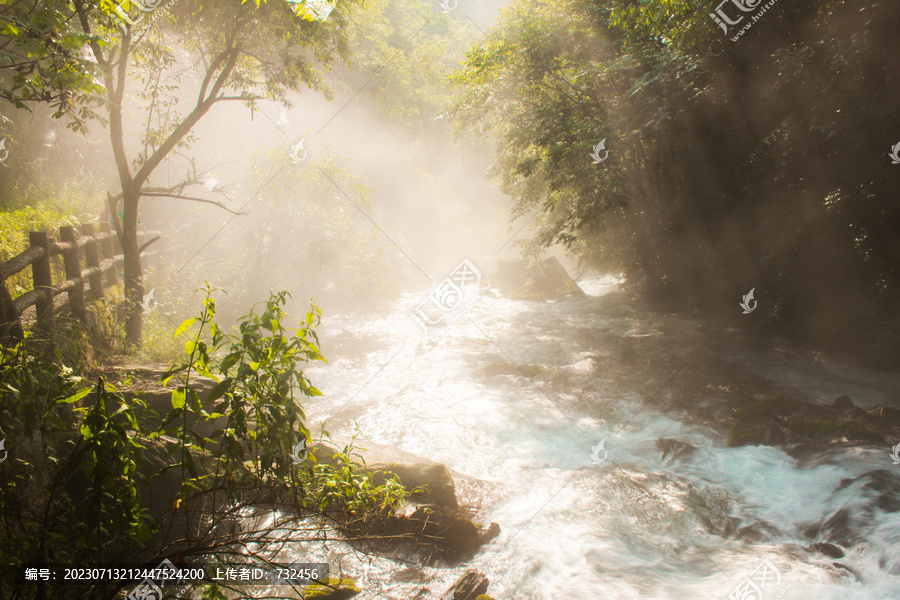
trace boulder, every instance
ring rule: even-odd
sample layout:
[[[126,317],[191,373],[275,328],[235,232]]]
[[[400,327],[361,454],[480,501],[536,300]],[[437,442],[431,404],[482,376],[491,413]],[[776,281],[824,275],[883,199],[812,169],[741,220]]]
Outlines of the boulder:
[[[480,596],[486,594],[489,584],[489,580],[484,574],[479,571],[473,569],[465,572],[447,591],[442,598],[442,600],[476,600]]]
[[[448,509],[433,505],[416,506],[412,513],[398,516],[399,529],[422,537],[424,542],[434,547],[449,561],[456,561],[470,557],[483,545],[499,535],[501,529],[497,523],[491,523],[486,529],[457,510]]]
[[[377,485],[384,484],[386,473],[392,473],[397,475],[405,489],[412,494],[412,500],[418,503],[436,505],[452,509],[458,509],[454,482],[450,472],[445,465],[427,459],[392,447],[357,440],[354,444],[359,446],[354,450],[364,457],[365,468],[372,476],[373,483]],[[318,442],[309,447],[318,462],[334,464],[333,455],[339,451],[335,446],[324,442]]]
[[[845,395],[837,396],[834,402],[833,407],[838,410],[845,411],[854,408],[854,406],[850,398]]]
[[[777,393],[734,412],[729,441],[729,447],[748,445],[769,445],[805,451],[824,448],[836,444],[856,443],[883,444],[900,436],[900,411],[894,412],[887,407],[881,406],[869,411],[854,406],[847,396],[838,397],[832,405],[820,404],[798,400]],[[789,450],[793,457],[796,452]]]
[[[381,536],[408,536],[420,548],[428,548],[427,556],[439,555],[450,561],[457,561],[471,556],[483,545],[500,534],[500,526],[494,522],[485,528],[474,522],[458,504],[453,477],[445,465],[403,451],[393,447],[357,440],[358,447],[352,454],[360,454],[354,459],[372,475],[373,484],[381,485],[389,474],[397,475],[401,483],[410,494],[410,504],[378,525]],[[318,442],[310,447],[310,451],[318,462],[334,463],[333,457],[339,450],[331,444]]]
[[[531,266],[527,266],[520,262],[498,261],[498,271],[493,278],[496,285],[505,296],[516,299],[529,300],[553,300],[569,297],[585,295],[568,273],[558,259],[551,257]]]

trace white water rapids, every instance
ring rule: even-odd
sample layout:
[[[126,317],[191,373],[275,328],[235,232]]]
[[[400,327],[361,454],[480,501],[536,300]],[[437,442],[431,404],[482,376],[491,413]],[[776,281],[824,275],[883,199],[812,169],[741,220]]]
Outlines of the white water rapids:
[[[900,479],[900,465],[892,465],[888,447],[835,450],[798,461],[776,448],[761,446],[727,448],[723,435],[645,406],[640,391],[622,390],[617,366],[605,350],[611,339],[657,334],[661,317],[637,314],[609,300],[618,283],[610,277],[580,282],[588,296],[555,302],[526,302],[484,295],[462,320],[437,337],[425,335],[409,317],[422,295],[406,295],[389,317],[372,320],[326,319],[319,331],[328,365],[311,366],[306,373],[325,396],[306,401],[307,417],[315,433],[323,420],[333,436],[351,436],[357,426],[360,439],[391,446],[443,463],[455,472],[488,484],[457,483],[461,503],[475,507],[477,522],[498,522],[503,532],[468,562],[452,569],[423,567],[415,582],[389,576],[407,565],[345,552],[341,565],[364,591],[357,598],[411,599],[424,587],[438,598],[467,567],[481,569],[491,581],[488,593],[496,599],[586,600],[609,599],[725,599],[766,558],[781,574],[766,581],[761,598],[734,595],[745,600],[900,598],[900,512],[876,511],[866,523],[862,538],[841,560],[802,550],[820,539],[806,539],[802,532],[841,508],[865,501],[859,485],[836,492],[840,481],[882,468]],[[740,346],[724,332],[705,351],[728,352],[729,342],[742,368],[764,374],[774,385],[829,402],[836,392],[818,370],[799,361],[791,368],[772,368],[772,356],[764,349]],[[827,362],[831,376],[862,408],[898,399],[899,380],[834,361]],[[725,497],[734,502],[728,512],[744,525],[762,524],[763,535],[753,541],[710,534],[688,504],[701,497],[710,505]],[[698,447],[692,456],[663,461],[656,439],[675,438]],[[336,560],[340,552],[309,546],[295,558]],[[682,325],[685,348],[705,344],[691,322]],[[533,379],[512,372],[512,363],[540,367]],[[594,465],[592,447],[605,440],[597,455],[607,460]]]

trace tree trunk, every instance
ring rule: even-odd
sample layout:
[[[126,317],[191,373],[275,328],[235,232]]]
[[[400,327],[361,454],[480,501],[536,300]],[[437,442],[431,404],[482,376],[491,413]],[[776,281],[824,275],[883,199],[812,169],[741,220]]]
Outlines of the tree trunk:
[[[132,348],[137,349],[141,348],[142,326],[142,304],[144,293],[142,282],[142,272],[137,235],[137,217],[139,196],[134,188],[125,192],[123,202],[124,207],[122,229],[123,235],[121,240],[124,258],[124,275],[126,318],[125,325],[127,344]]]

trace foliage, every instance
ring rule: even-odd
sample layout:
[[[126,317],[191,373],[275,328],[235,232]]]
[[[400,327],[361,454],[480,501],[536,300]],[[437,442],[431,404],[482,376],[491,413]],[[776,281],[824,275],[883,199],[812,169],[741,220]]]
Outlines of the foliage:
[[[538,210],[537,231],[531,253],[560,242],[594,268],[625,274],[628,282],[664,310],[702,308],[723,311],[752,286],[771,310],[772,322],[791,338],[857,354],[885,365],[891,339],[900,329],[893,307],[900,299],[896,236],[900,214],[888,201],[900,183],[898,171],[888,169],[886,153],[895,142],[880,132],[900,128],[897,115],[885,109],[900,90],[900,66],[889,50],[900,16],[896,3],[876,2],[861,12],[849,1],[777,3],[738,42],[723,37],[705,5],[665,0],[545,0],[510,4],[497,27],[469,52],[452,80],[461,88],[452,112],[462,126],[497,135],[497,156],[491,171],[516,202],[513,218]],[[588,155],[604,139],[609,160],[594,165]]]
[[[164,380],[180,382],[171,393],[171,409],[160,421],[144,401],[124,393],[102,379],[91,386],[57,355],[47,358],[28,331],[24,341],[12,348],[0,347],[0,429],[10,455],[0,474],[0,566],[0,596],[11,597],[24,592],[16,565],[25,562],[93,564],[130,561],[147,543],[158,544],[163,558],[188,547],[193,554],[230,556],[234,548],[244,548],[253,534],[242,531],[243,507],[262,506],[279,497],[282,508],[301,516],[319,514],[347,527],[391,512],[407,495],[395,478],[377,487],[361,468],[352,444],[321,464],[310,454],[308,466],[295,466],[290,458],[294,448],[310,439],[300,398],[321,395],[300,368],[311,360],[322,360],[315,331],[321,315],[315,304],[295,329],[283,308],[290,294],[280,291],[242,318],[233,332],[222,331],[215,322],[214,290],[207,285],[200,315],[181,324],[175,334],[190,335],[184,349],[187,359],[171,368]],[[164,485],[167,472],[179,472],[181,487],[171,511],[149,513],[147,492]],[[172,523],[200,508],[200,523],[210,523],[209,535],[197,535],[188,521],[184,528],[188,536],[171,539]],[[93,586],[76,591],[81,598],[110,598],[120,587]],[[159,469],[153,461],[167,442],[171,458]],[[197,376],[213,380],[212,389],[202,397]],[[32,593],[53,598],[57,588],[29,588]]]
[[[82,49],[91,39],[89,35],[72,27],[70,3],[57,0],[49,0],[38,3],[27,3],[4,0],[0,5],[0,15],[4,19],[0,31],[0,71],[3,75],[0,96],[19,108],[28,109],[39,103],[50,103],[54,110],[54,118],[67,118],[72,129],[87,131],[86,122],[99,116],[97,110],[102,103],[103,87],[97,80],[95,66],[83,60]]]
[[[22,252],[28,248],[28,233],[32,231],[45,231],[57,229],[61,226],[74,224],[70,217],[39,205],[8,212],[0,212],[0,263],[6,261]],[[7,288],[14,297],[32,288],[30,269],[26,269],[10,278],[6,282]]]
[[[59,354],[49,359],[29,331],[24,340],[12,347],[0,347],[0,434],[10,455],[0,476],[3,493],[0,502],[4,526],[0,531],[1,596],[11,598],[22,592],[20,570],[12,567],[24,562],[47,563],[75,563],[92,559],[98,561],[121,559],[123,550],[146,541],[155,527],[140,504],[135,485],[141,447],[139,417],[145,409],[139,400],[127,401],[101,380],[95,388],[85,385],[85,380],[59,361]]]
[[[199,317],[185,320],[176,331],[176,337],[198,324],[192,339],[185,343],[189,360],[173,367],[163,379],[164,384],[180,373],[183,383],[172,394],[172,410],[165,418],[159,434],[170,434],[179,441],[180,462],[175,463],[195,481],[200,477],[196,464],[207,445],[219,446],[216,471],[228,487],[233,483],[243,485],[252,480],[285,482],[292,478],[290,455],[293,447],[310,435],[304,424],[302,408],[295,402],[295,389],[305,396],[322,395],[303,374],[298,365],[312,360],[325,360],[318,352],[315,330],[321,312],[315,306],[298,329],[286,330],[284,320],[287,316],[282,308],[288,296],[287,291],[272,295],[259,315],[252,311],[240,321],[237,335],[227,334],[214,323],[215,307],[214,290],[207,286],[203,310]],[[228,420],[208,438],[187,427],[189,415],[205,421],[224,417]],[[192,373],[213,379],[215,385],[205,400],[209,410],[201,404],[198,390],[190,384]],[[209,343],[203,340],[204,329],[209,331]],[[248,454],[252,454],[252,462],[244,462]],[[214,360],[215,353],[225,354]]]

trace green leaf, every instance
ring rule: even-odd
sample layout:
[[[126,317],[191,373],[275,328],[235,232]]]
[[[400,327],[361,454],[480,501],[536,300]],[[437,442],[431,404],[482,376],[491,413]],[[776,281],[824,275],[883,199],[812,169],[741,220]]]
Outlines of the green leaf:
[[[224,395],[229,389],[234,379],[226,378],[221,381],[213,387],[206,399],[207,402],[212,402],[224,396]]]
[[[185,405],[186,401],[186,389],[184,386],[180,386],[172,391],[171,398],[171,402],[173,409],[183,409]]]
[[[227,374],[228,370],[236,364],[240,360],[241,354],[240,352],[235,352],[228,355],[223,359],[219,368],[220,372]]]
[[[200,320],[199,318],[189,318],[181,323],[175,332],[174,337],[178,337],[188,329],[192,325]]]
[[[65,398],[59,401],[59,403],[64,404],[70,404],[78,401],[83,398],[91,392],[93,388],[89,387],[81,390],[72,395]]]

